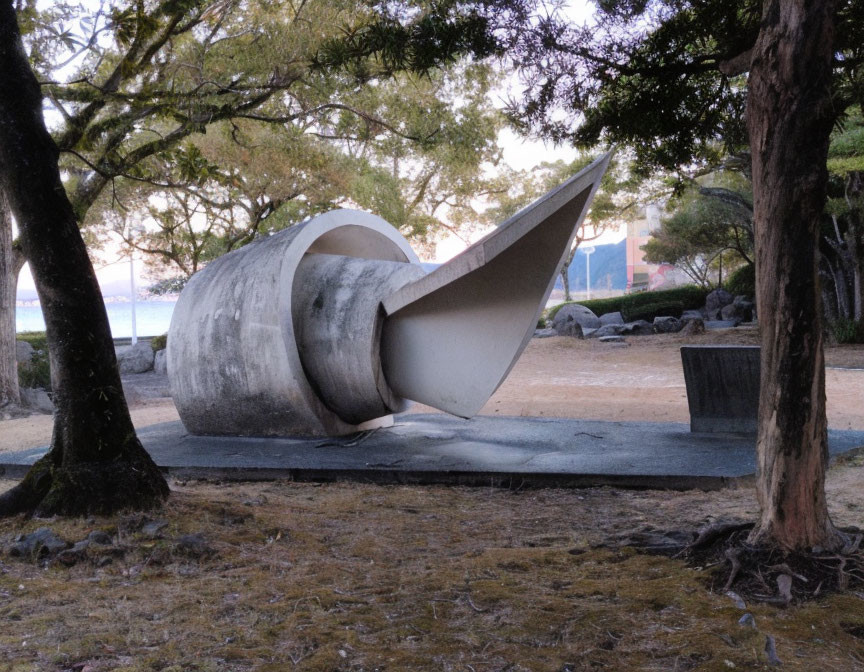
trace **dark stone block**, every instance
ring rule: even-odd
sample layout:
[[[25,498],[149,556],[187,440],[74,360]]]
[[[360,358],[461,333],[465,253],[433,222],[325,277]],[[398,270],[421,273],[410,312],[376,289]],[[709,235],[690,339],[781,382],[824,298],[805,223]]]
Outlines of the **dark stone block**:
[[[682,346],[681,353],[691,419],[691,432],[756,434],[760,379],[760,348],[756,346]]]

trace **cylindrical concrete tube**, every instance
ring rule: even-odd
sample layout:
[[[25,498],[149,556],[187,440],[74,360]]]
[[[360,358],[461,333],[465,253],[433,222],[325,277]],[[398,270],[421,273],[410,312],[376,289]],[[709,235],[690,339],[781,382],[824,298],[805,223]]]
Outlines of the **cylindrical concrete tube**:
[[[306,253],[336,254],[392,262],[418,264],[417,259],[407,242],[394,228],[380,218],[358,211],[336,210],[261,240],[211,262],[191,279],[183,291],[174,310],[168,341],[168,368],[175,405],[187,430],[194,434],[262,436],[319,436],[347,434],[358,430],[358,425],[343,420],[321,401],[309,383],[297,350],[293,314],[293,297],[297,268]]]
[[[308,378],[320,399],[344,421],[354,425],[407,409],[407,402],[391,392],[381,368],[380,337],[383,316],[381,301],[407,283],[426,274],[419,265],[323,254],[307,254],[299,264],[295,278],[292,303],[295,335],[301,361]]]

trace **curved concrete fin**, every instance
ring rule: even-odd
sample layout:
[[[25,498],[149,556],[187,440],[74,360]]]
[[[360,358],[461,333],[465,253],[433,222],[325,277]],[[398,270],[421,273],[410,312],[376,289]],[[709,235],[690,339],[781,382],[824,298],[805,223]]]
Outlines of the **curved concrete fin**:
[[[467,418],[477,413],[505,378],[530,339],[562,265],[610,160],[610,152],[517,214],[455,258],[421,279],[407,284],[382,302],[385,313],[381,351],[383,372],[391,388],[400,396]]]

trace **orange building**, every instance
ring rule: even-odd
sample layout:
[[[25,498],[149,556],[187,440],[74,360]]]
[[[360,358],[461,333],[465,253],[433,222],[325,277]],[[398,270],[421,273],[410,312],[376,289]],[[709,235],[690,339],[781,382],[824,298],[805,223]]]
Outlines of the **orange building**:
[[[658,289],[677,285],[674,266],[668,265],[650,264],[644,260],[644,251],[640,248],[648,242],[651,232],[659,228],[664,211],[661,205],[653,203],[641,208],[637,218],[628,222],[626,244],[627,284],[626,292]]]

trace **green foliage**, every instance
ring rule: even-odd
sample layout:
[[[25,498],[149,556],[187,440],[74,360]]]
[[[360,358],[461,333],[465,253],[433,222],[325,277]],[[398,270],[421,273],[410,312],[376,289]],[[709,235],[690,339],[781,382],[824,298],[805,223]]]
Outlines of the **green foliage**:
[[[151,348],[156,352],[166,349],[167,343],[168,333],[160,335],[154,336],[150,341]]]
[[[35,349],[29,365],[22,365],[18,367],[19,386],[27,388],[44,388],[51,391],[50,363],[48,354],[47,337],[46,332],[23,332],[16,335],[16,340],[25,341]]]
[[[864,343],[864,320],[857,321],[852,319],[841,318],[831,323],[830,328],[836,342],[840,344],[860,344]]]
[[[590,309],[597,315],[614,312],[621,312],[625,320],[638,319],[648,319],[640,317],[635,318],[631,316],[649,307],[648,313],[657,306],[669,306],[669,310],[678,310],[677,318],[685,310],[702,308],[709,291],[695,285],[688,285],[681,287],[665,290],[633,293],[616,297],[589,300],[569,303],[578,303]],[[563,303],[548,309],[546,316],[546,320],[553,320],[559,309],[568,303]]]
[[[746,264],[732,273],[728,278],[724,284],[726,290],[735,296],[744,295],[753,298],[756,294],[755,281],[756,283],[755,272],[755,264]]]
[[[679,301],[666,301],[625,308],[626,313],[621,313],[626,322],[644,320],[651,322],[657,317],[670,317],[680,318],[684,310],[683,303]]]

